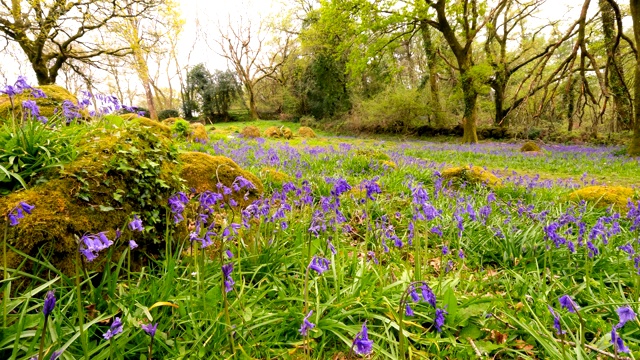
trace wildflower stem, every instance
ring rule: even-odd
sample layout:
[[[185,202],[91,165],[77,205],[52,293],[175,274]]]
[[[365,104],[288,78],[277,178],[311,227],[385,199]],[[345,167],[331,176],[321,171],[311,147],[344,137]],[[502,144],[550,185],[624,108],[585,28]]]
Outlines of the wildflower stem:
[[[5,227],[3,241],[3,279],[6,283],[4,286],[4,292],[2,304],[3,308],[3,327],[7,329],[7,305],[10,295],[8,278],[7,255],[7,239],[8,235],[9,221],[7,217],[5,217]]]
[[[221,288],[223,297],[223,301],[225,314],[225,319],[228,330],[229,339],[231,351],[231,355],[235,355],[235,347],[233,335],[233,329],[231,323],[229,312],[229,307],[225,283],[225,279],[224,274],[221,278]],[[223,257],[222,244],[219,251],[220,255],[220,263],[223,264]],[[203,259],[204,257],[204,249],[203,251]]]
[[[39,352],[38,359],[44,359],[43,355],[45,340],[46,331],[48,322],[48,315],[45,315],[44,325],[42,331],[40,342]]]
[[[152,360],[153,347],[154,341],[154,336],[152,336],[151,339],[149,347],[148,356],[148,360]]]
[[[77,306],[80,336],[83,350],[85,357],[88,352],[87,340],[84,333],[84,315],[83,313],[81,287],[80,289],[81,281],[80,283],[81,272],[80,265],[81,261],[80,252],[76,250],[76,288]]]

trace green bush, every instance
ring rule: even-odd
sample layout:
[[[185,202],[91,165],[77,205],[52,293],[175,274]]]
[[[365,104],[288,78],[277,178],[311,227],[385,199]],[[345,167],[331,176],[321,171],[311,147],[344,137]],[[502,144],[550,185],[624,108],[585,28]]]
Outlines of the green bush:
[[[190,125],[188,121],[181,119],[177,119],[179,120],[176,120],[172,127],[172,133],[176,134],[180,137],[182,137],[186,138],[190,133]]]
[[[383,92],[368,100],[365,100],[355,105],[351,115],[347,122],[347,127],[353,130],[366,132],[383,133],[406,133],[426,119],[429,113],[427,100],[421,92],[412,89],[394,88]]]
[[[180,116],[179,111],[174,109],[165,109],[167,110],[163,110],[158,113],[158,117],[159,121],[161,121],[170,118],[175,118]]]

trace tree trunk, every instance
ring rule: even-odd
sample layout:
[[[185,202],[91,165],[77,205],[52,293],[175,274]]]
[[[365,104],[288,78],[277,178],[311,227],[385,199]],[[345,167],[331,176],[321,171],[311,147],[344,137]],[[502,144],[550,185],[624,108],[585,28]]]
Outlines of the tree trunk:
[[[634,131],[630,146],[629,146],[628,151],[629,155],[636,156],[640,155],[640,76],[640,58],[636,53],[635,71],[634,94]],[[630,0],[630,11],[633,23],[633,27],[635,42],[636,44],[640,44],[640,0]]]
[[[249,85],[245,86],[249,97],[249,113],[252,120],[258,120],[259,118],[256,106],[255,96],[253,87]]]
[[[620,61],[620,53],[619,48],[614,50],[616,33],[615,26],[615,13],[613,7],[609,4],[607,0],[599,0],[599,4],[602,15],[603,30],[607,52],[608,62],[609,66],[608,73],[609,86],[613,98],[614,106],[614,118],[616,130],[627,130],[631,129],[633,112],[630,98],[627,95],[627,90],[624,81],[624,74],[622,65]]]
[[[37,80],[39,85],[51,85],[55,84],[56,79],[58,71],[51,72],[45,63],[41,63],[37,60],[33,60],[29,57],[32,67],[36,75]]]
[[[425,54],[427,58],[427,64],[429,72],[430,100],[430,106],[433,112],[434,123],[437,128],[445,125],[445,119],[441,104],[440,103],[440,97],[437,79],[437,55],[433,45],[430,27],[425,20],[420,20],[420,26]]]
[[[474,87],[473,78],[465,73],[467,72],[462,72],[461,75],[462,81],[461,83],[463,92],[464,104],[464,112],[462,122],[464,132],[462,142],[471,144],[478,142],[477,131],[476,133],[477,103],[477,99],[478,95]]]
[[[504,108],[504,103],[506,91],[506,82],[504,78],[502,73],[496,71],[496,78],[491,85],[491,86],[494,91],[494,105],[495,109],[494,118],[494,125],[506,128],[509,126],[508,119],[506,118],[507,112]]]

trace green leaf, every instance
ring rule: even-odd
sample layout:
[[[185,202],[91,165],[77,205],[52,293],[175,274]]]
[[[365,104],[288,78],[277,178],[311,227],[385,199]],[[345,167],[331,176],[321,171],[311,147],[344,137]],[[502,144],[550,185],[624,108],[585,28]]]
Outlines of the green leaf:
[[[99,207],[100,211],[107,212],[115,210],[113,207],[109,206],[99,205]]]

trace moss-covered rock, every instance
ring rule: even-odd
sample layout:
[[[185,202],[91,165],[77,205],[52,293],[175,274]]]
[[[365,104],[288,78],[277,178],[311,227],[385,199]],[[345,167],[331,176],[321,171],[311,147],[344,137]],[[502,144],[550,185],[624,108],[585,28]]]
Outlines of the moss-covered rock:
[[[356,155],[365,157],[369,159],[374,159],[384,161],[388,161],[392,159],[385,153],[381,151],[369,148],[365,148],[363,149],[359,149],[355,151]]]
[[[293,181],[292,177],[288,175],[273,168],[267,167],[261,169],[259,176],[263,179],[275,185],[281,187],[284,183]]]
[[[45,85],[37,87],[44,92],[47,97],[35,99],[31,96],[31,92],[27,90],[22,94],[17,95],[13,100],[13,110],[18,116],[21,112],[21,105],[24,100],[35,100],[41,115],[50,118],[58,111],[61,111],[61,105],[66,100],[72,101],[73,103],[77,105],[77,100],[75,96],[65,89],[56,85]],[[12,112],[11,101],[7,95],[0,95],[0,119],[5,119],[10,117]]]
[[[157,134],[161,134],[165,136],[171,136],[171,129],[169,126],[145,117],[138,116],[129,120],[133,123],[137,123],[151,130]],[[125,114],[128,115],[130,114]]]
[[[172,117],[165,119],[161,121],[161,123],[170,127],[177,121],[180,120],[186,121],[185,119],[178,117]]]
[[[388,160],[384,160],[379,163],[384,167],[386,167],[391,169],[395,169],[397,168],[397,164],[395,162]]]
[[[580,201],[582,200],[593,203],[597,206],[607,207],[612,205],[618,207],[618,209],[626,209],[629,199],[634,198],[634,190],[631,188],[619,186],[589,186],[577,190],[569,194],[569,199],[573,201]]]
[[[135,238],[141,248],[133,254],[133,262],[140,261],[146,257],[138,254],[157,254],[159,249],[157,242],[165,228],[164,217],[157,215],[157,210],[165,206],[170,195],[183,189],[177,165],[177,152],[169,138],[149,131],[143,125],[130,123],[125,127],[113,130],[97,129],[90,132],[79,145],[80,154],[76,160],[66,165],[62,170],[50,176],[51,180],[37,185],[27,190],[13,193],[0,199],[0,213],[6,213],[23,201],[35,206],[32,214],[23,218],[18,226],[12,228],[9,243],[25,254],[36,257],[42,252],[52,264],[66,274],[74,273],[74,262],[78,248],[75,238],[87,233],[105,232],[110,239],[114,240],[116,228],[124,229],[133,212],[139,214],[146,227],[145,233]],[[114,243],[114,259],[129,245],[122,239]],[[21,256],[10,252],[10,266],[14,268],[25,259]],[[104,262],[96,261],[86,264],[89,269],[98,269]]]
[[[478,166],[466,166],[464,167],[456,167],[445,169],[441,174],[444,179],[464,182],[468,183],[485,185],[494,188],[502,186],[502,181],[492,173]]]
[[[282,130],[282,136],[283,138],[288,140],[293,138],[293,133],[291,129],[287,127],[283,127]]]
[[[272,126],[264,130],[264,136],[270,138],[278,138],[282,137],[282,132],[280,128],[275,126]]]
[[[254,175],[242,169],[232,159],[222,156],[212,156],[208,154],[199,152],[186,152],[180,154],[179,159],[182,165],[180,174],[186,182],[186,186],[200,193],[208,190],[218,192],[216,184],[221,183],[228,187],[231,187],[236,178],[241,176],[253,183],[256,188],[248,191],[243,190],[242,194],[235,194],[234,199],[242,205],[247,204],[256,199],[264,190],[262,182]],[[248,195],[246,201],[244,198],[245,193]]]
[[[190,126],[190,132],[187,138],[188,138],[189,141],[194,141],[204,143],[210,140],[206,128],[203,124],[199,123],[191,123]]]
[[[521,152],[540,152],[541,150],[541,148],[535,142],[531,141],[527,141],[520,149]]]
[[[317,136],[313,129],[310,129],[312,128],[305,126],[303,126],[299,128],[298,132],[298,136],[305,138],[316,138]]]
[[[257,138],[261,136],[260,129],[254,126],[246,126],[246,127],[242,129],[241,134],[243,137],[248,138]]]

